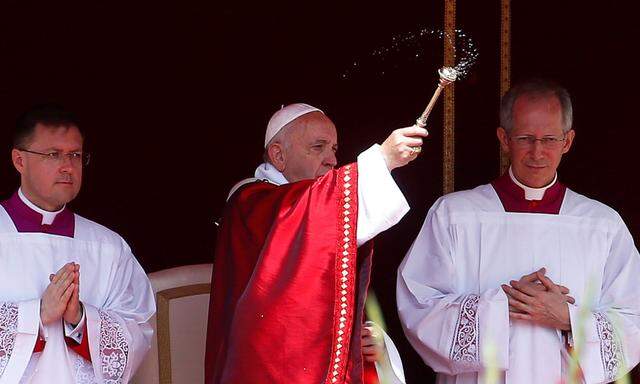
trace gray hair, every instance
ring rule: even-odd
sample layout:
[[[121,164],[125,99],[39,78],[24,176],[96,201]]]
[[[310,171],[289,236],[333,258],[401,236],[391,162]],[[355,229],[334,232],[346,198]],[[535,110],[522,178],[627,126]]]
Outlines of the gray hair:
[[[288,150],[291,146],[290,139],[290,134],[291,130],[290,127],[295,125],[294,122],[298,119],[294,119],[294,120],[285,125],[269,142],[265,148],[263,154],[263,162],[273,164],[269,154],[269,149],[273,143],[277,142],[283,145],[284,148]]]
[[[500,125],[509,134],[513,128],[513,106],[518,97],[525,95],[536,98],[541,98],[551,96],[556,96],[561,105],[563,128],[563,132],[567,132],[572,129],[573,114],[571,98],[569,92],[563,87],[554,81],[542,79],[532,79],[518,84],[512,87],[503,97],[501,101],[500,112]]]

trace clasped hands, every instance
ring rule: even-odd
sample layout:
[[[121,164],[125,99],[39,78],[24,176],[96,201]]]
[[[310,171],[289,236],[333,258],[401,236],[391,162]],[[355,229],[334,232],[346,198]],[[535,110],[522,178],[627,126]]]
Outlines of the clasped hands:
[[[45,290],[41,298],[40,311],[41,323],[45,325],[58,321],[62,318],[66,322],[75,326],[82,320],[82,307],[79,298],[79,291],[80,265],[73,262],[69,262],[62,267],[56,273],[49,276],[50,283]]]
[[[510,319],[526,320],[539,325],[567,331],[571,330],[568,302],[574,305],[575,299],[569,295],[569,288],[556,284],[545,275],[546,269],[542,268],[530,274],[522,277],[518,281],[512,280],[509,285],[503,284],[502,288],[508,298]]]

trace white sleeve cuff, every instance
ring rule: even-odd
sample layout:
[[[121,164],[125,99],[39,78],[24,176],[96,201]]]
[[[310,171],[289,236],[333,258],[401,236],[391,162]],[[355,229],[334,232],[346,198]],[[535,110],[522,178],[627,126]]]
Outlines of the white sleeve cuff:
[[[379,380],[381,383],[394,384],[406,384],[405,379],[402,361],[399,353],[395,345],[389,335],[383,330],[382,331],[385,344],[383,360],[382,362],[376,362],[375,365]]]
[[[509,369],[510,328],[511,324],[509,314],[508,297],[501,287],[486,290],[480,297],[478,308],[478,316],[480,324],[479,336],[480,342],[480,356],[483,366],[505,371]]]
[[[38,337],[43,340],[46,340],[48,336],[48,333],[46,327],[45,328],[41,321],[40,319],[39,324],[39,328]]]
[[[594,342],[599,343],[600,340],[594,323],[593,313],[589,310],[582,307],[578,307],[577,305],[568,303],[569,311],[569,315],[571,326],[571,333],[574,335],[581,334],[580,339],[589,342]]]
[[[84,308],[81,303],[82,315],[81,319],[74,329],[73,325],[63,320],[64,326],[64,330],[65,336],[72,339],[79,344],[82,342],[84,328],[86,320]]]
[[[399,222],[402,217],[409,211],[409,206],[404,196],[393,179],[384,160],[379,144],[375,144],[359,155],[357,160],[358,168],[358,213],[357,236],[357,245],[360,246],[377,235]]]
[[[569,312],[569,320],[571,329],[567,333],[567,343],[569,347],[574,348],[574,333],[585,332],[579,328],[584,324],[584,321],[581,321],[580,317],[579,308],[575,304],[567,303]]]
[[[18,302],[18,327],[17,332],[25,334],[38,335],[40,328],[41,321],[40,316],[40,299],[35,299],[33,300]],[[46,335],[45,331],[44,335]]]

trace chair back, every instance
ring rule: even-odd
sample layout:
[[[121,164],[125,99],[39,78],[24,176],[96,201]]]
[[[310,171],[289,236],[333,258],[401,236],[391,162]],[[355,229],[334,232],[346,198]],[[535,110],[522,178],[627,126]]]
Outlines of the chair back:
[[[156,295],[157,313],[150,321],[155,331],[151,349],[132,380],[133,384],[187,384],[204,382],[204,361],[212,270],[212,264],[199,264],[176,267],[155,272],[148,275]]]

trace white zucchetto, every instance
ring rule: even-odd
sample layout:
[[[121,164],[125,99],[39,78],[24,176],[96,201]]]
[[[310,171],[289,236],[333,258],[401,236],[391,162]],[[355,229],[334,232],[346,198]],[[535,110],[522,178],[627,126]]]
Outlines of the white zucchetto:
[[[272,115],[268,123],[265,138],[265,148],[277,133],[286,125],[297,118],[305,114],[313,112],[320,112],[324,114],[322,110],[307,104],[301,103],[294,103],[283,107]]]

